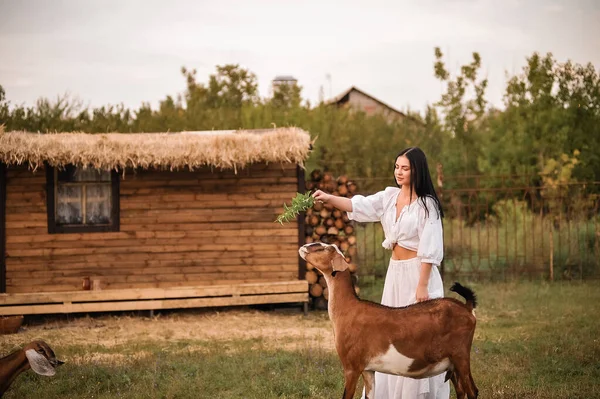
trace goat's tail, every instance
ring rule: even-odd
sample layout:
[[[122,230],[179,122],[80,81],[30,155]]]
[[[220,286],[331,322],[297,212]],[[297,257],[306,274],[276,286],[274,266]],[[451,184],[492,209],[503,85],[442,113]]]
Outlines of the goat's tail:
[[[463,286],[456,281],[449,290],[455,292],[465,298],[467,307],[471,312],[477,305],[477,299],[474,291],[467,287]]]

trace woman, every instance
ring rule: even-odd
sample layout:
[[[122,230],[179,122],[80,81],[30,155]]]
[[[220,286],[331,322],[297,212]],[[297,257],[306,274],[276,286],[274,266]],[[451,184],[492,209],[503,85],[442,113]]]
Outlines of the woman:
[[[399,153],[395,161],[394,176],[398,187],[388,187],[384,190],[369,196],[356,195],[351,199],[336,196],[317,190],[313,195],[314,199],[329,203],[340,210],[348,212],[349,219],[361,222],[382,222],[385,238],[382,244],[384,248],[393,250],[385,280],[382,301],[383,305],[399,307],[434,298],[443,297],[443,284],[438,268],[443,258],[442,207],[434,189],[425,155],[419,147],[410,147]],[[448,399],[450,391],[449,382],[444,382],[445,374],[423,379],[415,379],[379,373],[375,373],[375,398],[398,399]]]

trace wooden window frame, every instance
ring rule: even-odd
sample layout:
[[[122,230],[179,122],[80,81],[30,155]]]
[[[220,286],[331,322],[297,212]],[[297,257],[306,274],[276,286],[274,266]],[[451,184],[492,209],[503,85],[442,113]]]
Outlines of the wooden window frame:
[[[60,225],[56,223],[56,197],[57,175],[55,167],[46,164],[47,206],[48,234],[54,234],[77,233],[116,232],[120,231],[120,196],[119,191],[120,183],[118,171],[111,170],[111,223],[104,225]]]

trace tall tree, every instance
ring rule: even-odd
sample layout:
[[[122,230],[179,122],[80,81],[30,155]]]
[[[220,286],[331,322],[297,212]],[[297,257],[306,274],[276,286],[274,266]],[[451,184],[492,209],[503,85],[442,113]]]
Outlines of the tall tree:
[[[301,95],[302,87],[295,82],[293,83],[285,83],[277,85],[273,87],[273,94],[269,101],[270,105],[278,109],[289,109],[296,108],[300,107],[302,99]]]
[[[257,93],[258,88],[255,74],[244,68],[242,68],[237,64],[230,64],[222,66],[216,66],[217,72],[209,77],[207,97],[207,105],[212,108],[225,108],[240,109],[246,103],[254,103],[258,100]]]
[[[474,51],[472,63],[462,66],[458,76],[452,78],[443,61],[443,55],[440,49],[436,47],[435,51],[434,76],[446,85],[446,90],[441,99],[436,105],[441,108],[444,128],[449,132],[452,138],[449,142],[444,163],[445,168],[452,173],[474,174],[479,172],[479,161],[481,157],[482,132],[485,128],[484,119],[487,103],[484,96],[488,81],[484,79],[478,80],[478,73],[481,66],[481,59],[478,53]]]

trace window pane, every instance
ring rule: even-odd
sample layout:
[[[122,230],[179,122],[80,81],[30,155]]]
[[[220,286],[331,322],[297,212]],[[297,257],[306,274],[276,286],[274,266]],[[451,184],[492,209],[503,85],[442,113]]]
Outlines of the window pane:
[[[106,224],[110,223],[111,203],[111,185],[96,185],[88,184],[86,187],[86,224]]]
[[[56,224],[81,224],[83,221],[83,217],[81,200],[82,196],[82,187],[78,186],[70,186],[58,185],[57,190],[57,197],[56,220]]]

